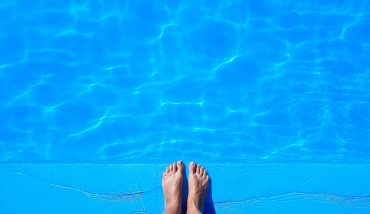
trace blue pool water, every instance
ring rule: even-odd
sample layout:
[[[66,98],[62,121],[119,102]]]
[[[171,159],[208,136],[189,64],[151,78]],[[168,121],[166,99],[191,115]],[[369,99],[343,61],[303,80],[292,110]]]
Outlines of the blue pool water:
[[[370,4],[367,0],[313,1],[235,1],[225,0],[181,1],[177,0],[157,1],[90,1],[68,0],[53,1],[33,0],[0,1],[0,117],[0,162],[37,161],[139,161],[190,159],[220,161],[316,162],[323,163],[370,163]]]

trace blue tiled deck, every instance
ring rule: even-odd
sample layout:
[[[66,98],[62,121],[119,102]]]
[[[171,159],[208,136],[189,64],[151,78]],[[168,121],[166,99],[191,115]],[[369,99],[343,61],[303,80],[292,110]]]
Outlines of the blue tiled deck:
[[[167,164],[68,164],[2,164],[0,170],[1,183],[0,210],[7,210],[7,213],[161,213],[164,208],[161,184],[161,175]],[[369,180],[370,174],[370,165],[341,165],[319,164],[251,164],[205,163],[204,165],[208,170],[212,180],[210,191],[208,195],[205,213],[312,213],[312,209],[319,213],[365,213],[370,211],[370,195],[365,195],[370,192]]]

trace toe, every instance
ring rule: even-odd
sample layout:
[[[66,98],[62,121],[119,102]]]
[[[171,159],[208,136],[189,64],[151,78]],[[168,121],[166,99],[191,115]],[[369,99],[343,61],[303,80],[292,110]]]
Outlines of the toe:
[[[196,172],[196,164],[194,162],[190,162],[189,167],[189,173],[192,174]]]
[[[200,169],[200,175],[203,176],[204,172],[204,167],[201,166]]]
[[[201,166],[199,165],[197,165],[196,173],[199,174],[200,174],[200,170]]]
[[[165,171],[163,174],[163,177],[166,177],[167,175],[167,173]]]
[[[166,170],[167,175],[170,171],[170,168],[168,166],[166,169]]]
[[[207,177],[205,176],[208,176],[207,170],[204,170],[203,175],[203,176]]]
[[[178,161],[177,163],[177,167],[178,171],[182,174],[184,169],[184,165],[182,161]]]
[[[174,172],[178,171],[177,170],[177,166],[175,162],[172,164],[173,173]]]

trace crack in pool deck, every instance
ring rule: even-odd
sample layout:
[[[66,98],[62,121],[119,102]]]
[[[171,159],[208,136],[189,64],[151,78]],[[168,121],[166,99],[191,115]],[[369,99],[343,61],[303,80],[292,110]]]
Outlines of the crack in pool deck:
[[[241,200],[232,200],[226,201],[214,202],[214,205],[219,208],[223,208],[227,209],[233,206],[242,205],[254,205],[261,202],[271,200],[277,201],[305,199],[315,200],[319,200],[320,202],[324,202],[345,205],[343,206],[347,206],[370,207],[370,195],[362,196],[344,196],[335,194],[323,193],[313,193],[301,192],[295,191],[297,192],[289,192],[287,193],[268,196],[253,197],[253,198]]]
[[[144,194],[152,191],[162,186],[156,186],[147,190],[129,193],[95,193],[89,192],[79,188],[65,185],[58,184],[41,179],[33,176],[25,172],[19,171],[15,171],[7,169],[7,171],[26,176],[36,180],[58,188],[66,189],[82,193],[89,198],[96,199],[101,199],[117,201],[123,201],[140,199]]]

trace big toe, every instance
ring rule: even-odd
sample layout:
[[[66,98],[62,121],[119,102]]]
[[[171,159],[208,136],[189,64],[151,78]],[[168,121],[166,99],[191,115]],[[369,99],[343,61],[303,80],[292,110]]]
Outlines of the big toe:
[[[183,162],[182,161],[178,161],[177,163],[178,173],[179,171],[182,175],[183,174],[184,166]]]
[[[196,172],[196,164],[194,162],[190,162],[189,167],[189,173],[192,174]]]

